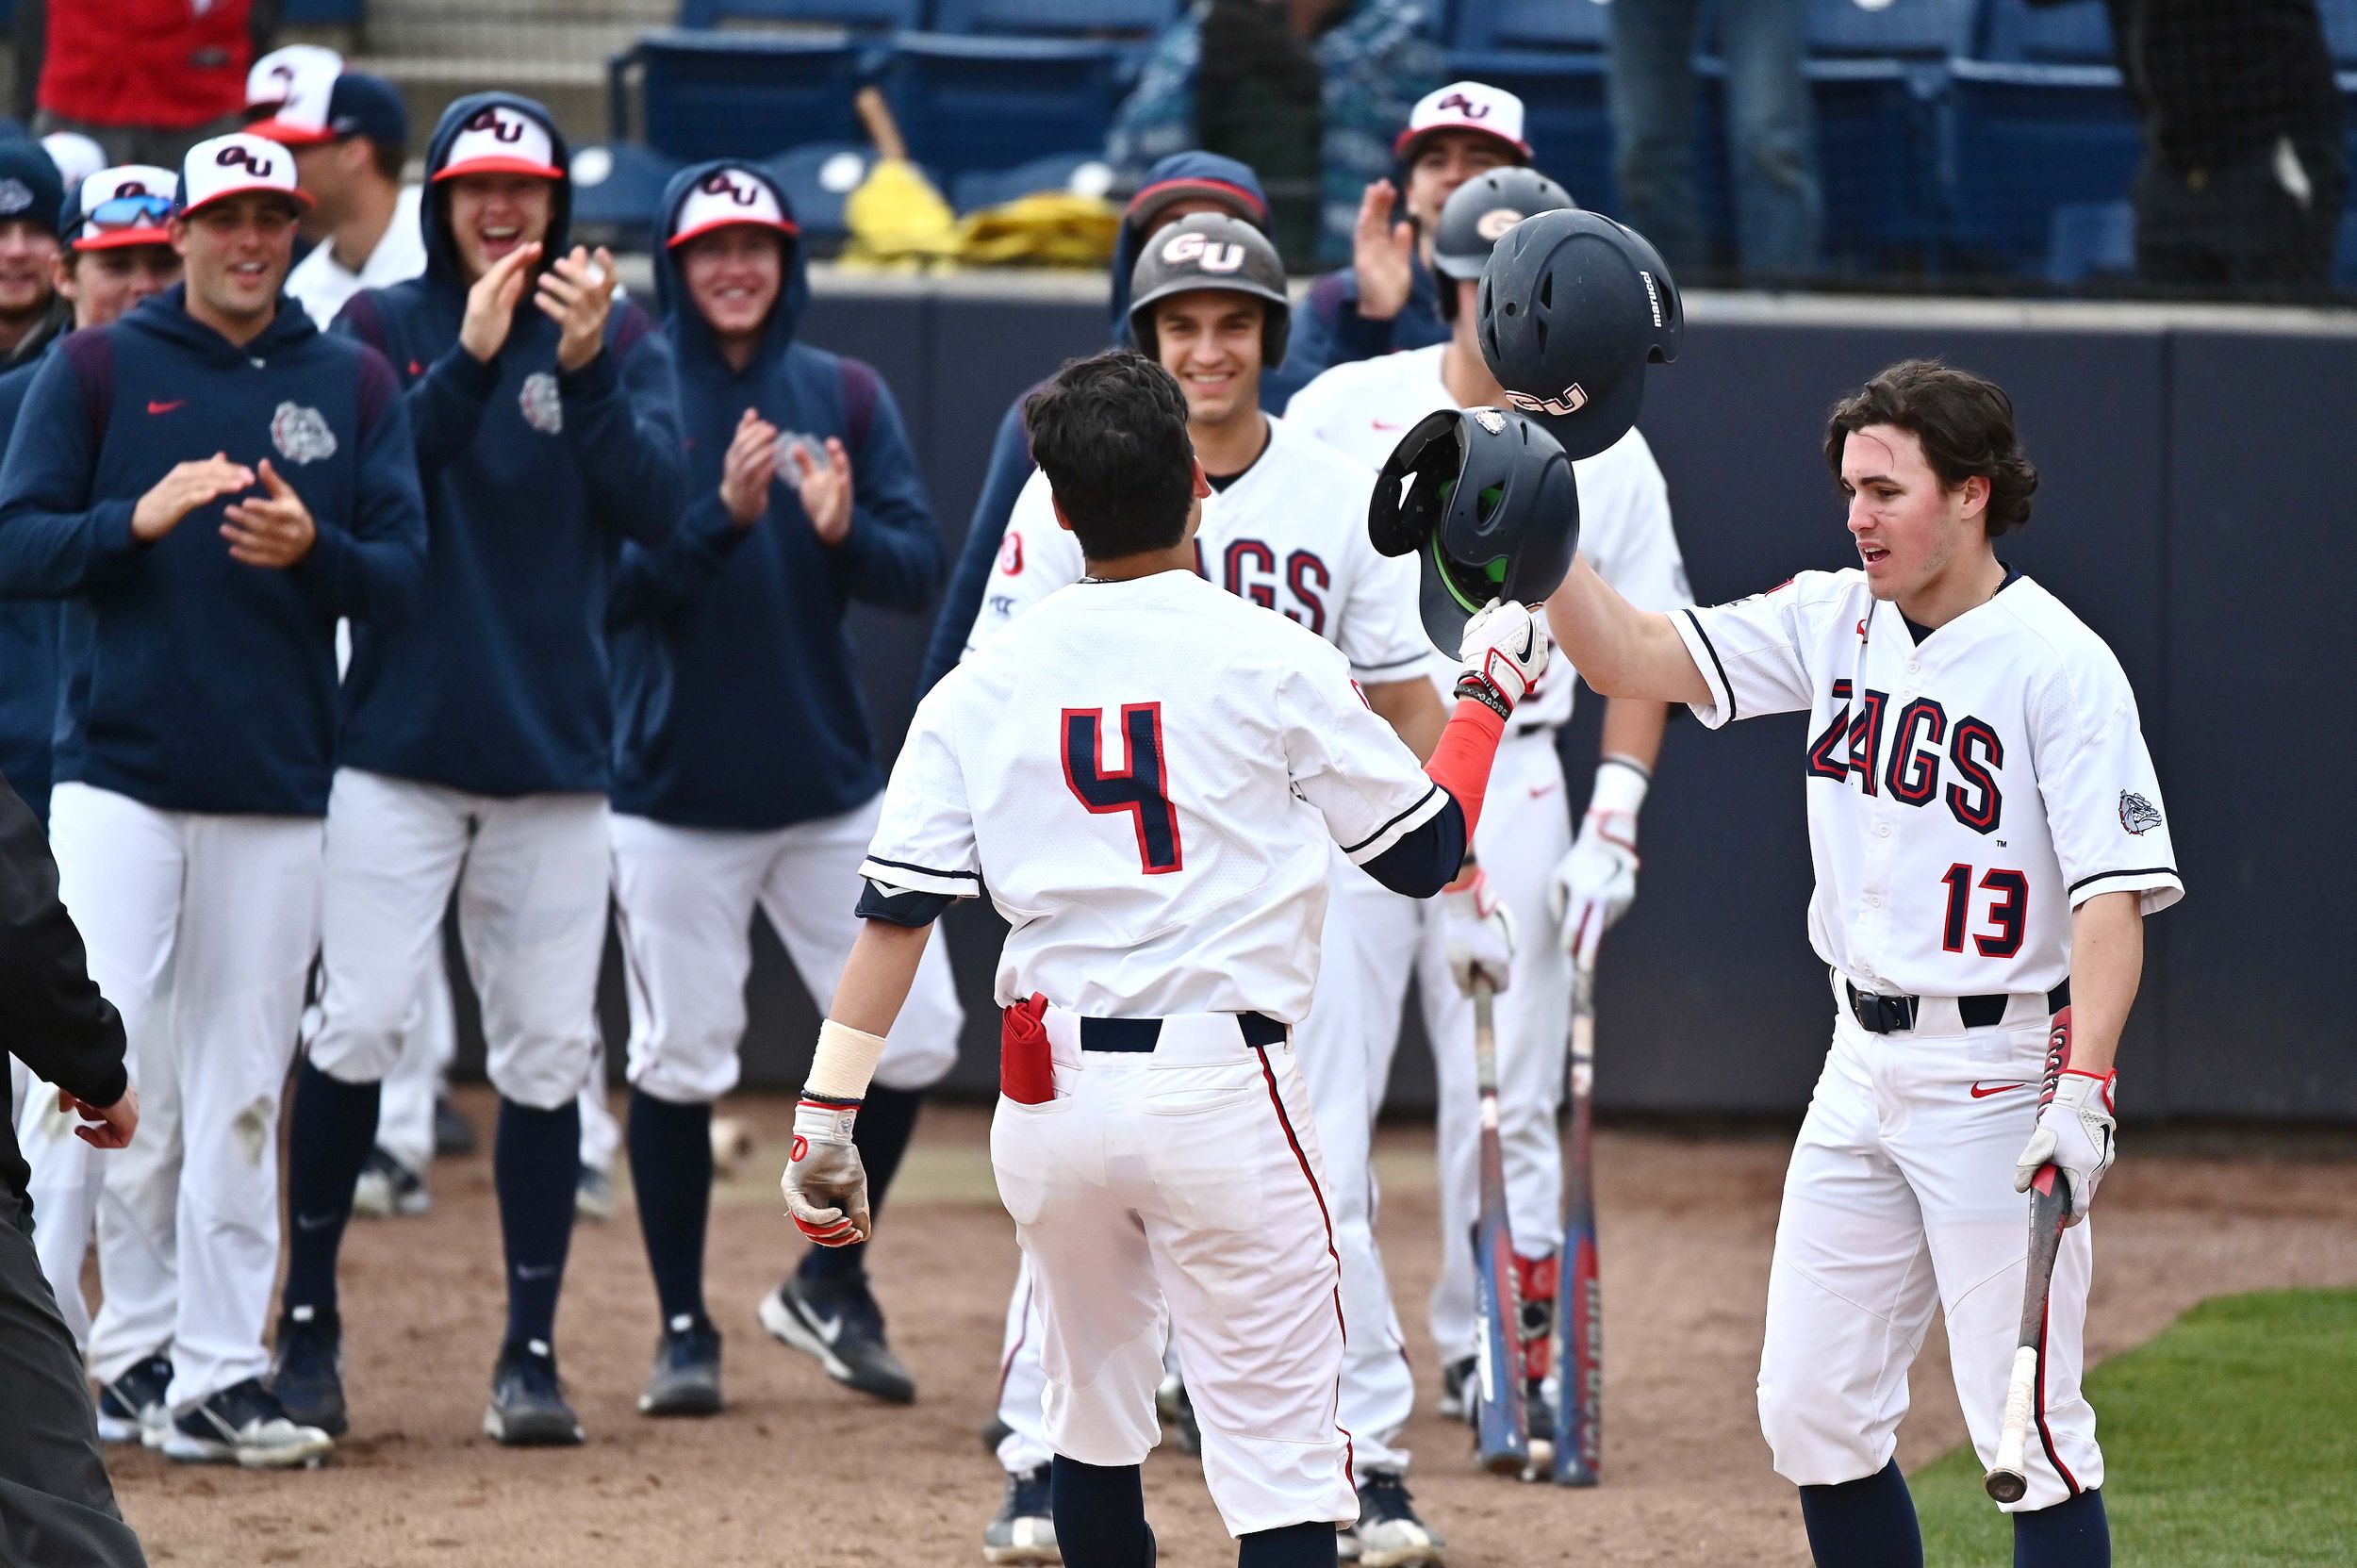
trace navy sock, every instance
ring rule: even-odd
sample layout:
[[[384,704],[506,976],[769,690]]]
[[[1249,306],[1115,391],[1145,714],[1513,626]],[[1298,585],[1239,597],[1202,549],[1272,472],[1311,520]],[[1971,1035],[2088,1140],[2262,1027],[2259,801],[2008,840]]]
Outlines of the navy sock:
[[[1335,1527],[1329,1523],[1311,1522],[1244,1534],[1239,1541],[1238,1568],[1328,1568],[1338,1562],[1338,1539]]]
[[[701,1322],[706,1318],[702,1279],[714,1166],[711,1140],[712,1104],[674,1104],[634,1089],[630,1097],[627,1122],[628,1155],[641,1230],[664,1322],[668,1328],[685,1315]]]
[[[2112,1559],[2107,1516],[2099,1488],[2043,1510],[2014,1513],[2014,1568],[2109,1568]]]
[[[500,1210],[507,1272],[509,1311],[506,1345],[519,1345],[536,1340],[552,1345],[556,1307],[574,1221],[580,1129],[578,1100],[569,1099],[559,1110],[533,1110],[502,1097],[494,1144],[493,1171]]]
[[[924,1096],[922,1091],[899,1090],[871,1085],[855,1120],[853,1140],[867,1177],[871,1216],[880,1215],[886,1194],[907,1149]],[[864,1278],[865,1242],[840,1247],[811,1246],[799,1270],[804,1279],[824,1279],[847,1282]]]
[[[1055,1455],[1050,1465],[1050,1506],[1059,1546],[1065,1568],[1153,1568],[1155,1558],[1154,1539],[1146,1520],[1140,1466],[1098,1467]]]
[[[1817,1568],[1922,1568],[1923,1557],[1920,1527],[1906,1482],[1894,1459],[1875,1475],[1845,1484],[1803,1486],[1798,1489],[1806,1533]]]
[[[315,1068],[306,1057],[297,1068],[288,1149],[288,1266],[282,1296],[286,1307],[332,1312],[337,1306],[337,1265],[342,1235],[351,1215],[356,1181],[375,1142],[381,1098],[381,1083],[348,1084]]]

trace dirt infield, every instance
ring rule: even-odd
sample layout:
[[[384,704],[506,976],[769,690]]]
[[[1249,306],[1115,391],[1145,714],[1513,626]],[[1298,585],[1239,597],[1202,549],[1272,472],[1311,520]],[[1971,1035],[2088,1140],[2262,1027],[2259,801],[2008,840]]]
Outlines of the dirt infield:
[[[437,1165],[430,1217],[354,1226],[343,1282],[354,1432],[323,1472],[280,1476],[176,1467],[149,1453],[117,1456],[121,1500],[157,1563],[403,1568],[429,1564],[750,1568],[975,1563],[1001,1479],[976,1435],[988,1414],[1014,1241],[990,1187],[981,1111],[928,1112],[873,1260],[894,1338],[921,1387],[915,1407],[887,1410],[840,1389],[758,1328],[752,1305],[797,1252],[773,1191],[790,1100],[733,1104],[765,1141],[742,1175],[724,1186],[711,1238],[710,1296],[725,1336],[729,1412],[712,1422],[650,1422],[634,1411],[652,1345],[655,1312],[632,1209],[577,1233],[560,1331],[560,1359],[591,1442],[579,1451],[505,1453],[478,1433],[503,1300],[487,1155]],[[1605,1487],[1583,1494],[1500,1482],[1471,1473],[1466,1434],[1428,1413],[1438,1374],[1421,1324],[1436,1255],[1428,1134],[1402,1130],[1382,1138],[1383,1242],[1410,1333],[1426,1411],[1410,1429],[1419,1507],[1450,1539],[1454,1565],[1805,1563],[1791,1493],[1770,1473],[1751,1395],[1785,1140],[1606,1131],[1599,1139],[1608,1376]],[[2152,1151],[2134,1138],[2103,1195],[2090,1342],[2100,1356],[2140,1343],[2201,1296],[2275,1284],[2357,1284],[2357,1185],[2348,1158]],[[1149,1499],[1167,1568],[1210,1568],[1234,1560],[1191,1461],[1162,1451],[1147,1465]],[[1900,1450],[1910,1467],[1962,1439],[1937,1329]]]

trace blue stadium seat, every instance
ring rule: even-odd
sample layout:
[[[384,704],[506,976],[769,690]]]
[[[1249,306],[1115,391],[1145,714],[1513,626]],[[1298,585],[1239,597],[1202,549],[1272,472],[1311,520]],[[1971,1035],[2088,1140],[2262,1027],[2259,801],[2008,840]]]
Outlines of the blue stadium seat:
[[[1608,47],[1608,13],[1605,0],[1463,0],[1449,35],[1451,47],[1461,50],[1555,51],[1603,51]]]
[[[978,170],[1000,170],[1059,153],[1101,149],[1120,95],[1121,47],[1099,41],[903,34],[896,38],[883,75],[885,92],[914,158],[954,176]]]
[[[878,157],[873,147],[863,141],[822,141],[798,146],[763,160],[762,166],[778,180],[793,208],[806,246],[832,253],[848,234],[844,208],[849,196],[867,175]],[[940,174],[924,169],[927,177],[939,187]]]
[[[1989,0],[1986,41],[1974,58],[2001,63],[2055,65],[2115,65],[2116,54],[2106,8],[2101,0],[2071,0],[2069,4],[2035,6],[2024,0]]]
[[[852,140],[863,137],[851,102],[861,79],[861,52],[849,39],[736,33],[673,31],[650,34],[610,65],[609,78],[614,140],[630,140],[627,74],[635,64],[642,74],[643,144],[680,161],[724,157],[764,157],[783,146],[816,140]]]
[[[1007,170],[969,172],[957,177],[951,185],[951,205],[962,215],[1008,203],[1035,193],[1070,190],[1075,173],[1093,165],[1098,181],[1109,186],[1113,171],[1102,163],[1101,150],[1051,155]],[[1091,193],[1102,193],[1096,186],[1082,187]]]
[[[971,35],[1046,36],[1123,36],[1145,40],[1160,33],[1178,17],[1179,0],[936,0],[932,28],[944,33]]]
[[[2318,0],[2329,46],[2337,69],[2346,72],[2357,69],[2357,0]]]
[[[2052,211],[2045,279],[2057,287],[2074,287],[2101,277],[2129,277],[2134,272],[2134,217],[2133,204],[2125,199],[2105,202],[2063,204]]]
[[[572,223],[577,233],[618,248],[643,249],[650,245],[664,187],[683,163],[644,146],[623,143],[577,148],[572,155]]]
[[[1584,206],[1610,212],[1618,206],[1608,103],[1607,11],[1594,0],[1462,0],[1449,32],[1451,74],[1457,78],[1477,80],[1516,93],[1525,104],[1525,132],[1536,166],[1561,183]]]
[[[732,20],[841,27],[863,32],[884,32],[923,26],[926,0],[681,0],[679,26],[690,29],[714,29]]]

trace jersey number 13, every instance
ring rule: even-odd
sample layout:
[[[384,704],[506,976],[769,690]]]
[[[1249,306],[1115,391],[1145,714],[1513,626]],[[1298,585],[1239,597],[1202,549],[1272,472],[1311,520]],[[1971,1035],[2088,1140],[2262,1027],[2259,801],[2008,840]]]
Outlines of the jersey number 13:
[[[1132,819],[1143,873],[1152,875],[1182,869],[1182,850],[1178,816],[1167,795],[1167,779],[1160,702],[1123,705],[1120,721],[1128,766],[1118,771],[1104,766],[1101,750],[1102,709],[1063,709],[1061,744],[1065,779],[1072,793],[1091,814],[1129,814]]]

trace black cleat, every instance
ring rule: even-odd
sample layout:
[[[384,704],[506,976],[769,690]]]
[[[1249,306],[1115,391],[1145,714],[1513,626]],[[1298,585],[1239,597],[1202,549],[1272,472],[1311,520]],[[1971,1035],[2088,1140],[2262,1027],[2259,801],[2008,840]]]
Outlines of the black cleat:
[[[1470,1355],[1445,1364],[1442,1370],[1442,1390],[1438,1411],[1444,1418],[1471,1423],[1475,1417],[1474,1404],[1468,1393],[1477,1368],[1477,1358]]]
[[[317,1428],[333,1437],[344,1435],[348,1428],[348,1411],[340,1377],[342,1365],[339,1316],[336,1310],[302,1306],[283,1312],[277,1329],[271,1389],[289,1418],[299,1425]]]
[[[317,1468],[334,1448],[333,1437],[320,1428],[291,1420],[278,1399],[257,1379],[250,1378],[216,1393],[182,1415],[167,1429],[160,1447],[169,1459],[187,1463],[233,1463],[244,1468]]]
[[[863,1275],[845,1284],[828,1277],[809,1278],[798,1272],[763,1298],[758,1309],[761,1322],[778,1339],[815,1357],[832,1379],[888,1403],[912,1403],[916,1394],[913,1378],[886,1344],[882,1316]]]
[[[682,1314],[660,1335],[651,1376],[638,1400],[638,1411],[649,1416],[706,1416],[718,1413],[722,1408],[720,1375],[721,1335],[709,1322]]]
[[[1002,1506],[985,1528],[984,1560],[992,1564],[1061,1564],[1063,1560],[1056,1538],[1049,1498],[1049,1466],[1042,1465],[1030,1470],[1009,1473]]]
[[[1360,1477],[1356,1486],[1362,1509],[1356,1531],[1359,1562],[1365,1568],[1441,1568],[1445,1560],[1445,1540],[1426,1526],[1417,1514],[1400,1472],[1374,1469]]]
[[[503,1347],[494,1371],[491,1399],[484,1420],[484,1432],[505,1446],[580,1444],[585,1440],[576,1416],[564,1397],[551,1347],[543,1341],[536,1340]]]
[[[97,1407],[97,1428],[100,1441],[110,1444],[139,1443],[150,1448],[160,1448],[172,1421],[166,1395],[174,1372],[173,1362],[161,1349],[100,1386]]]

